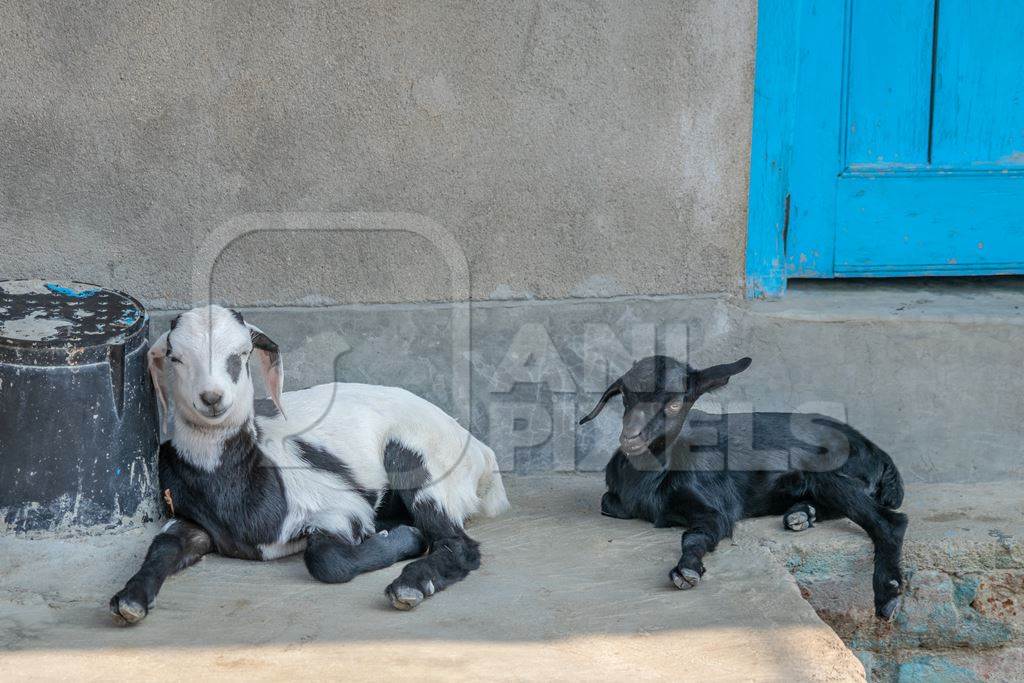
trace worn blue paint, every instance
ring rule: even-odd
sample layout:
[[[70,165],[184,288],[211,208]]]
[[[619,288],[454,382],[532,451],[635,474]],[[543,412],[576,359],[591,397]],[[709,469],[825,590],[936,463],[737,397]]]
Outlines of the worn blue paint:
[[[749,297],[778,296],[785,288],[783,235],[786,212],[792,129],[792,90],[796,82],[787,77],[796,69],[797,43],[786,32],[796,32],[797,5],[784,0],[760,0],[759,5],[756,66],[754,93],[754,133],[751,146],[751,178],[748,203],[748,239],[746,253],[746,292]]]
[[[1024,4],[982,0],[797,0],[760,2],[747,257],[747,295],[781,295],[787,277],[852,277],[1024,273],[1024,155],[1024,53],[1019,48],[1019,36],[1024,34]]]
[[[82,299],[90,297],[101,291],[96,289],[90,289],[78,291],[70,288],[52,283],[46,283],[45,287],[54,293],[74,298]]]
[[[136,311],[129,311],[116,322],[121,325],[126,326],[131,326],[137,319],[138,321],[139,313]]]

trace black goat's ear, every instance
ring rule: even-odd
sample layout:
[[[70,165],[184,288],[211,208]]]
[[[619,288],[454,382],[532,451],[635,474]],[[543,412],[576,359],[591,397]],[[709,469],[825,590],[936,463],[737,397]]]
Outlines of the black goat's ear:
[[[610,399],[622,392],[622,381],[620,377],[607,388],[592,411],[578,421],[580,426],[592,420],[599,414]]]
[[[702,394],[725,386],[728,382],[730,377],[745,370],[751,365],[752,361],[751,357],[744,357],[732,363],[716,365],[697,372],[694,385],[696,394]]]

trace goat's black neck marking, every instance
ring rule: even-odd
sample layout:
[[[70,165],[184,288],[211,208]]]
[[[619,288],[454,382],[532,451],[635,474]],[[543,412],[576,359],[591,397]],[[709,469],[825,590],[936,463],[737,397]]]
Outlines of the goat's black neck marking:
[[[255,430],[246,425],[224,441],[219,452],[219,460],[213,470],[206,470],[196,465],[169,441],[161,447],[159,464],[161,488],[172,489],[177,514],[202,526],[211,536],[218,551],[225,555],[250,559],[261,559],[260,545],[277,543],[287,512],[287,501],[279,470],[265,456],[257,441]]]
[[[351,469],[339,459],[327,451],[301,439],[293,439],[299,450],[299,456],[311,467],[334,474],[344,481],[350,488],[364,498],[371,507],[376,505],[378,501],[378,491],[362,486],[356,479]]]

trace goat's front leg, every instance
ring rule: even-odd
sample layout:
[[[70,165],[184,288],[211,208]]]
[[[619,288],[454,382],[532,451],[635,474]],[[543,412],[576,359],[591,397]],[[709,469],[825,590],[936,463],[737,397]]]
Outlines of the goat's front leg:
[[[669,576],[674,585],[681,590],[686,590],[697,586],[706,571],[701,559],[708,553],[714,551],[721,539],[730,535],[732,530],[732,522],[720,512],[708,509],[695,514],[689,514],[689,524],[681,539],[681,556],[676,566],[670,572]]]
[[[206,531],[194,523],[180,519],[171,519],[151,543],[141,568],[110,601],[109,608],[116,622],[125,625],[137,623],[147,616],[163,583],[167,577],[195,563],[204,555],[212,551],[212,540]]]
[[[633,519],[634,517],[626,509],[618,495],[610,491],[603,493],[601,501],[601,513],[606,516],[621,519]]]

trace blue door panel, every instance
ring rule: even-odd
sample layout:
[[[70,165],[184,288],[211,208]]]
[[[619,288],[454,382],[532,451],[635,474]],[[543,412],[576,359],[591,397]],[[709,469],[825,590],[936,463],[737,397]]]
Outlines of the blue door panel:
[[[839,277],[1003,274],[1024,272],[1024,221],[1020,221],[1022,176],[1000,175],[996,177],[975,173],[959,175],[930,174],[922,176],[907,174],[844,176],[838,183],[835,275]]]
[[[857,0],[850,6],[847,87],[846,138],[846,159],[848,163],[894,163],[907,164],[927,162],[932,61],[932,40],[933,0],[900,0],[902,11],[893,11],[893,0]]]
[[[760,0],[749,223],[748,279],[750,295],[781,293],[787,277],[855,277],[1024,273],[1024,2],[978,0]]]
[[[1024,4],[1017,0],[940,0],[938,7],[934,110],[933,163],[939,165],[979,166],[1024,165]]]

